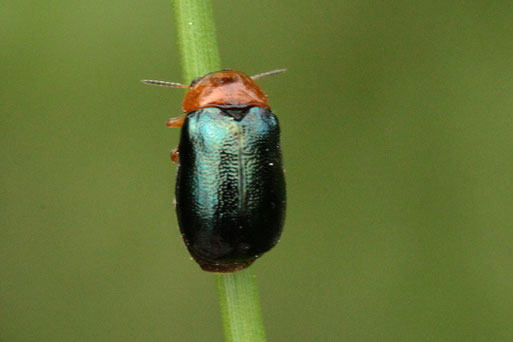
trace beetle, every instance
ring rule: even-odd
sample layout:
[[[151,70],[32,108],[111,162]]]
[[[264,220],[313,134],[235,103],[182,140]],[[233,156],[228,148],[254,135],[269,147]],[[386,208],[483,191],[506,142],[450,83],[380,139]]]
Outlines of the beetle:
[[[166,123],[170,127],[182,127],[179,145],[172,153],[172,158],[177,164],[176,197],[176,211],[180,230],[185,244],[191,255],[204,271],[220,273],[229,273],[241,270],[251,265],[256,259],[276,245],[279,240],[284,223],[286,204],[285,182],[280,144],[280,130],[278,120],[271,111],[265,94],[254,80],[286,71],[281,69],[250,77],[240,71],[226,70],[210,73],[193,80],[190,86],[166,81],[143,80],[144,83],[177,88],[188,88],[182,106],[185,116],[171,119]]]

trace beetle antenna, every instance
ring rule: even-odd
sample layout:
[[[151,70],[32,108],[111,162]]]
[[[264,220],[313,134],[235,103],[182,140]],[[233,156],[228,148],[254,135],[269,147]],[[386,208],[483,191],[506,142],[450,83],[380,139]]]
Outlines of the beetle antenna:
[[[177,88],[188,88],[189,86],[179,83],[163,81],[155,80],[142,80],[140,81],[146,84],[161,86]]]
[[[288,69],[279,69],[275,70],[259,74],[250,77],[254,80],[255,80],[266,77],[271,76],[285,72]]]

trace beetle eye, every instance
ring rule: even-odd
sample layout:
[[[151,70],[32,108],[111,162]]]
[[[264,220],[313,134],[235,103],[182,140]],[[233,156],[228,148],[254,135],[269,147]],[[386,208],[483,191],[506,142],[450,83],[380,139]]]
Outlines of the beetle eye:
[[[191,87],[195,85],[197,83],[199,83],[197,82],[203,78],[201,77],[198,77],[194,78],[190,85]]]

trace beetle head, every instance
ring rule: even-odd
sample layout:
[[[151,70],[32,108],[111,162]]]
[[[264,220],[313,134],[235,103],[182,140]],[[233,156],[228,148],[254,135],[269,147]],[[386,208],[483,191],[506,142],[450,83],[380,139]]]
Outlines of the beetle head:
[[[211,107],[230,108],[241,108],[258,106],[259,107],[269,108],[267,101],[267,97],[251,77],[241,72],[228,70],[221,71],[210,73],[200,78],[195,79],[191,84],[183,103],[183,112],[191,112],[203,108]]]
[[[178,83],[164,81],[148,80],[142,80],[143,83],[162,86],[178,88],[189,88],[185,96],[182,108],[184,112],[188,113],[203,108],[213,107],[224,108],[239,108],[258,107],[269,108],[267,100],[267,96],[254,81],[254,80],[284,72],[286,69],[280,69],[256,75],[251,77],[239,71],[225,70],[209,73],[202,77],[195,78],[189,86]]]

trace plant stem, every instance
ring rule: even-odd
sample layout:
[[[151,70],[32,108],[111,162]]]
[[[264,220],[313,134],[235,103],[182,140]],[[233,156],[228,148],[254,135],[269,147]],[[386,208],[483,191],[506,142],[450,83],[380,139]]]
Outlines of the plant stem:
[[[215,30],[212,8],[210,0],[173,0],[175,24],[178,38],[178,44],[181,57],[181,61],[184,83],[189,84],[194,78],[202,76],[209,72],[220,70],[221,66]]]
[[[248,268],[232,274],[216,275],[217,280],[218,294],[221,310],[226,340],[228,342],[266,342],[265,331],[262,318],[256,281],[256,277],[252,273],[251,268]]]
[[[188,84],[196,77],[202,76],[207,73],[221,69],[220,60],[216,37],[212,8],[210,0],[173,0],[174,15],[181,61],[184,83]],[[227,342],[265,342],[265,332],[261,312],[256,279],[249,268],[235,273],[216,276],[219,300],[225,334]]]

